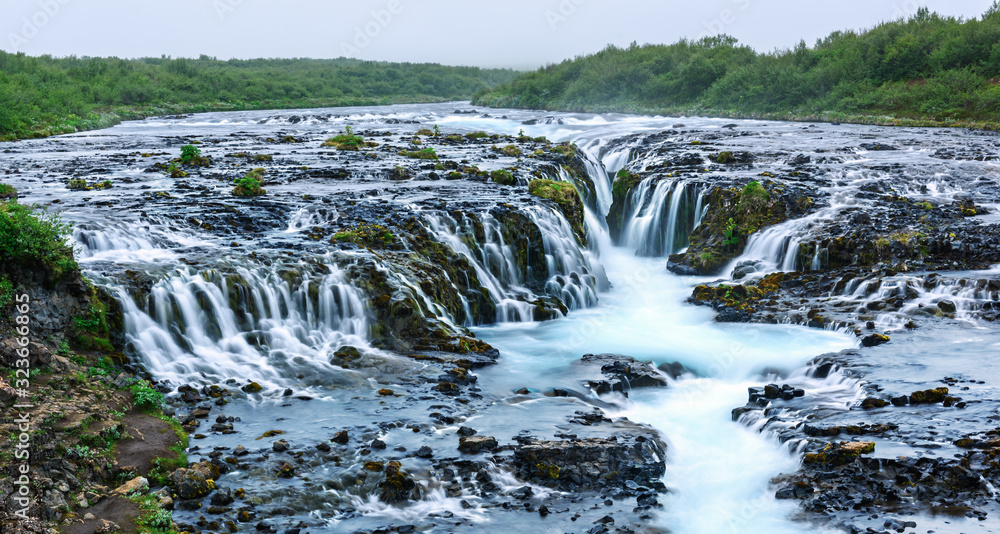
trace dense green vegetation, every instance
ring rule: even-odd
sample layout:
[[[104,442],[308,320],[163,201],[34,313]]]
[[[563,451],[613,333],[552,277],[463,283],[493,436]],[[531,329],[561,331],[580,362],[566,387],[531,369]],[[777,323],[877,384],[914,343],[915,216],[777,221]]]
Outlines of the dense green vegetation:
[[[145,59],[32,57],[0,51],[0,139],[35,137],[111,125],[121,120],[160,114],[223,110],[298,108],[441,101],[471,98],[474,93],[512,79],[514,71],[421,64],[374,62],[340,58],[332,60],[291,59],[218,60],[204,56],[199,59],[149,58]]]
[[[20,204],[15,200],[0,201],[0,310],[11,304],[14,298],[14,286],[11,279],[16,270],[25,267],[36,267],[44,269],[51,274],[50,281],[56,281],[77,268],[73,256],[72,249],[66,244],[70,230],[69,226],[63,223],[58,215],[48,213]]]
[[[1000,0],[983,17],[967,20],[943,17],[922,8],[912,17],[882,24],[867,31],[836,31],[810,48],[803,41],[792,49],[761,54],[727,36],[710,37],[695,42],[683,40],[671,45],[632,46],[625,49],[610,46],[597,54],[577,58],[516,77],[513,81],[477,95],[473,103],[487,106],[598,112],[608,111],[715,115],[741,117],[825,119],[892,123],[997,121],[1000,109]]]

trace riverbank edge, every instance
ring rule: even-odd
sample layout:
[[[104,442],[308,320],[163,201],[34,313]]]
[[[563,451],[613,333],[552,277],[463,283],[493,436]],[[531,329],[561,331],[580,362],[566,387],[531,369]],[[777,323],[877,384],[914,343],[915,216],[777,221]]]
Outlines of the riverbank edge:
[[[219,112],[308,109],[331,109],[362,106],[384,106],[404,104],[430,104],[454,101],[454,100],[428,96],[411,97],[364,98],[356,99],[309,99],[285,101],[240,102],[171,103],[141,106],[118,106],[111,108],[98,108],[84,117],[72,115],[54,118],[52,122],[38,125],[29,132],[21,132],[0,136],[0,143],[45,138],[55,136],[103,129],[113,127],[125,121],[142,120],[155,116]]]

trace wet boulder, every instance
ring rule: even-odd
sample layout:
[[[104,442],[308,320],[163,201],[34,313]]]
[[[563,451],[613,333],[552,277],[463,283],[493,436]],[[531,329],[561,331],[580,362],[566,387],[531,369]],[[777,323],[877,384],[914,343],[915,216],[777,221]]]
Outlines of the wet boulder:
[[[516,449],[512,460],[515,474],[522,480],[564,490],[598,490],[605,487],[623,487],[630,481],[641,486],[656,488],[660,486],[660,479],[665,472],[665,445],[651,436],[623,434],[609,438],[598,438],[551,441],[526,440]]]
[[[605,380],[588,380],[584,383],[598,394],[609,393],[613,391],[625,393],[634,388],[649,387],[662,387],[666,385],[666,380],[662,372],[650,362],[641,362],[629,356],[610,354],[588,354],[583,356],[579,362],[580,365],[595,366],[600,365],[600,371],[605,376]]]
[[[412,499],[416,497],[417,487],[413,479],[403,471],[401,462],[396,461],[386,463],[383,480],[379,484],[379,498],[386,503],[395,503]]]
[[[938,388],[913,392],[910,396],[910,404],[933,404],[943,402],[946,398],[950,389],[942,387],[943,388]]]
[[[464,437],[464,436],[459,439],[459,444],[458,448],[460,452],[471,454],[477,454],[485,450],[490,451],[494,450],[498,447],[498,443],[496,439],[492,437],[482,436],[474,436]]]

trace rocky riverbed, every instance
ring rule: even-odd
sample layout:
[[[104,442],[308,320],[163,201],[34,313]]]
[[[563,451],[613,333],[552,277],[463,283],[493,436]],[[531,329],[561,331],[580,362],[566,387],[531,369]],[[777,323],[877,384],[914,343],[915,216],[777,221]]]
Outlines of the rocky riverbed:
[[[148,119],[101,131],[1,146],[0,180],[16,187],[21,202],[47,205],[74,223],[75,254],[99,298],[108,347],[71,347],[81,363],[57,355],[46,370],[68,390],[86,405],[94,383],[126,395],[101,420],[127,410],[129,377],[151,379],[190,441],[183,468],[166,473],[137,472],[182,532],[475,532],[504,525],[517,532],[701,532],[727,527],[736,532],[873,531],[926,528],[939,532],[992,532],[997,509],[997,311],[1000,306],[1000,175],[993,159],[998,139],[976,132],[687,119],[690,127],[668,119],[474,110],[454,104],[290,113],[255,112]],[[54,479],[38,518],[77,532],[96,531],[119,476],[111,456],[111,470],[61,490]],[[26,276],[18,283],[45,303],[37,338],[56,353],[84,308],[51,304],[73,292],[40,288]],[[753,470],[738,467],[753,460],[720,447],[727,440],[760,458]],[[262,194],[250,196],[235,181],[258,178]],[[69,433],[54,433],[53,448],[71,449]],[[111,354],[104,376],[84,370]],[[198,159],[179,160],[183,146],[198,147]]]

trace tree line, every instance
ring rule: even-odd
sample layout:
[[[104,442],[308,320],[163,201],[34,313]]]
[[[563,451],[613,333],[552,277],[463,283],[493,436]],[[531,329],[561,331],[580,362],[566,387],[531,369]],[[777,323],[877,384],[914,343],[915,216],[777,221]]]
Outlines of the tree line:
[[[0,52],[0,138],[34,137],[101,126],[123,119],[168,112],[382,104],[404,102],[426,102],[467,99],[477,92],[511,80],[515,73],[510,70],[444,66],[436,64],[387,63],[342,58],[329,60],[299,59],[260,59],[223,61],[204,56],[194,59],[164,57],[138,59],[32,56]]]
[[[970,19],[945,17],[922,8],[912,16],[880,24],[866,31],[837,31],[809,46],[803,41],[790,49],[761,54],[725,35],[666,45],[632,45],[626,48],[610,46],[598,53],[580,57],[517,76],[514,80],[478,94],[473,103],[487,106],[569,111],[710,114],[752,117],[784,116],[841,117],[882,115],[893,118],[945,121],[996,121],[1000,114],[1000,0],[982,16]]]

